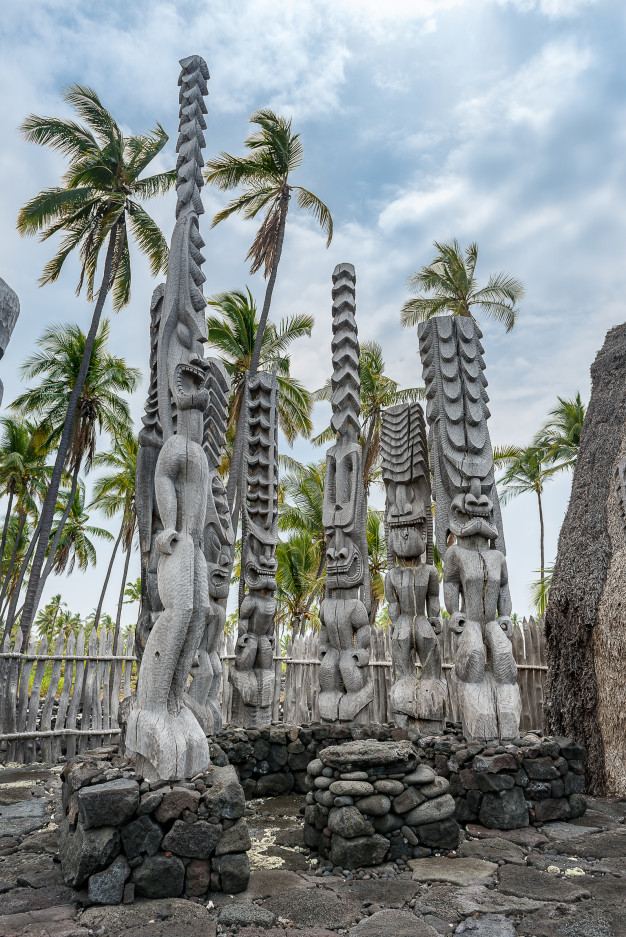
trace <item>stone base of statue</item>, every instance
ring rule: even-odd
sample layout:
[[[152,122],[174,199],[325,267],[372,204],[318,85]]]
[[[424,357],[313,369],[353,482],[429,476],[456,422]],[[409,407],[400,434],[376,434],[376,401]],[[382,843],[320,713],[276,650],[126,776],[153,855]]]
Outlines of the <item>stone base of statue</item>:
[[[248,853],[251,843],[244,814],[245,802],[243,789],[233,766],[213,766],[199,774],[194,785],[153,783],[135,763],[119,756],[114,746],[82,754],[65,765],[61,773],[63,816],[59,826],[59,859],[65,884],[75,889],[81,889],[81,904],[114,905],[141,899],[187,898],[206,903],[212,892],[223,891],[232,894],[247,889],[250,873]]]

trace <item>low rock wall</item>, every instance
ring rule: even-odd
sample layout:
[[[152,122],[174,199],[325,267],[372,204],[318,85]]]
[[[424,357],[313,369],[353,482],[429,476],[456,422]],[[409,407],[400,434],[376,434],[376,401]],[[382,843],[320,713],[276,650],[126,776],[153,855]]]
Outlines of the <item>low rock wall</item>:
[[[259,730],[227,728],[216,739],[213,758],[219,760],[221,750],[236,769],[247,799],[292,792],[307,793],[307,768],[326,748],[357,740],[396,741],[409,740],[416,746],[422,763],[432,768],[436,774],[449,782],[448,793],[456,803],[456,818],[460,824],[479,823],[490,828],[508,829],[540,824],[549,820],[575,818],[584,815],[586,804],[583,794],[586,751],[570,739],[542,737],[530,734],[505,745],[492,746],[477,742],[467,743],[455,726],[441,736],[421,737],[416,730],[377,725],[343,726],[313,724],[300,726],[275,725]]]
[[[448,792],[449,781],[437,776],[431,767],[422,763],[414,745],[410,741],[382,742],[363,740],[324,748],[308,766],[304,837],[305,844],[344,871],[388,862],[430,856],[432,851],[456,849],[459,843],[460,828],[454,817],[457,805]]]
[[[216,765],[190,782],[148,782],[132,770],[132,765],[108,751],[101,759],[94,752],[67,762],[61,774],[64,817],[60,825],[60,860],[65,884],[84,891],[79,900],[86,904],[113,904],[133,902],[134,898],[206,897],[209,892],[224,891],[232,894],[246,889],[250,873],[247,852],[251,844],[244,815],[245,801],[243,790],[233,767]]]

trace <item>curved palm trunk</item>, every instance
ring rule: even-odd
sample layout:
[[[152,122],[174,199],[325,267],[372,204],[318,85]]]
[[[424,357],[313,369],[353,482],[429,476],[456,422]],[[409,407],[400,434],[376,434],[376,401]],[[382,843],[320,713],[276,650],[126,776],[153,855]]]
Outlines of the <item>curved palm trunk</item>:
[[[123,519],[120,531],[114,546],[103,585],[94,617],[94,628],[97,629],[106,592],[114,563],[117,551],[122,538],[124,527],[124,521]]]
[[[541,491],[537,490],[538,505],[540,524],[540,579],[543,590],[545,572],[545,567],[544,542],[545,536],[543,512],[542,508]]]
[[[0,546],[0,558],[4,558],[4,552],[10,519],[12,506],[14,497],[14,493],[12,489],[9,494],[9,500],[3,529],[1,545]]]
[[[72,481],[67,503],[62,516],[53,541],[50,547],[46,564],[41,575],[35,598],[34,609],[37,610],[46,581],[53,567],[56,553],[65,525],[71,511],[73,505],[78,483],[80,464],[76,464],[72,478]]]
[[[26,523],[27,517],[25,511],[21,519],[7,572],[0,596],[0,608],[2,608],[6,596],[9,602],[13,596],[13,592],[10,588],[10,583],[17,556],[22,534]],[[10,629],[5,627],[3,638],[10,632]]]
[[[249,369],[249,377],[254,377],[257,372],[260,359],[263,337],[267,322],[279,264],[282,252],[290,192],[286,190],[281,197],[282,204],[280,221],[278,228],[276,250],[266,289],[263,307],[255,339],[254,347]],[[236,492],[239,482],[245,436],[245,428],[240,418],[237,425],[237,429],[227,491],[228,502],[231,510],[233,527],[237,530],[238,517],[233,510]]]
[[[87,337],[77,379],[69,397],[67,411],[48,490],[41,510],[39,535],[33,561],[23,608],[21,626],[23,634],[23,647],[26,647],[36,609],[36,601],[42,568],[45,560],[50,533],[53,525],[55,508],[63,473],[63,469],[70,444],[79,398],[83,388],[91,358],[93,347],[105,302],[115,273],[114,262],[117,234],[121,224],[119,220],[110,231],[102,281]]]
[[[131,550],[131,546],[130,543],[126,552],[126,557],[120,593],[119,597],[113,646],[114,650],[114,653],[117,653],[117,649],[121,623],[121,618],[124,595],[128,572]]]

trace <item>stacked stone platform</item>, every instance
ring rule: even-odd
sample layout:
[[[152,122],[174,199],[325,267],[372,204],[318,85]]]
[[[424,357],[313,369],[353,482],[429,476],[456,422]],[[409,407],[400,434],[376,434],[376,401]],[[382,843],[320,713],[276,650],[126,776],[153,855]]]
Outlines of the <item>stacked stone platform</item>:
[[[325,747],[308,766],[307,781],[310,789],[306,797],[304,843],[343,869],[353,869],[391,861],[429,856],[434,851],[455,849],[459,843],[460,828],[454,817],[456,809],[455,801],[448,792],[449,782],[422,761],[411,741],[352,741],[342,745]]]
[[[110,750],[70,759],[62,771],[62,801],[64,816],[60,825],[59,854],[64,881],[73,888],[85,890],[81,898],[85,904],[113,904],[133,902],[134,898],[205,898],[209,892],[223,891],[233,894],[247,889],[250,871],[247,853],[251,843],[244,815],[245,797],[234,768],[229,765],[215,766],[188,782],[146,781],[133,770],[133,765]]]
[[[443,735],[421,737],[417,730],[377,724],[348,726],[321,724],[297,726],[276,724],[261,730],[228,728],[217,737],[219,747],[236,770],[247,798],[274,796],[292,791],[307,793],[307,768],[326,748],[361,740],[388,742],[410,741],[415,745],[422,763],[449,782],[448,794],[455,800],[457,821],[462,825],[478,822],[489,828],[508,829],[538,825],[553,820],[576,818],[584,814],[586,807],[583,791],[586,751],[570,739],[545,737],[531,733],[504,745],[465,741],[459,727],[451,725]]]

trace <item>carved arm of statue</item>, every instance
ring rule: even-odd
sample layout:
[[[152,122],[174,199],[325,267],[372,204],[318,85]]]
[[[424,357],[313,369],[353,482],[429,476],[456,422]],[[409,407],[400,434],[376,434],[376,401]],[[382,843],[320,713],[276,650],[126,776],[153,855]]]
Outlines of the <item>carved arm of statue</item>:
[[[163,554],[172,554],[172,544],[178,540],[180,535],[176,528],[178,505],[178,498],[175,485],[175,481],[178,471],[178,460],[171,451],[170,441],[168,440],[161,451],[156,467],[155,478],[155,493],[161,519],[164,529],[156,538],[157,547]]]
[[[241,637],[248,633],[249,622],[255,609],[255,603],[254,598],[249,595],[245,596],[241,606],[238,622],[238,636]]]
[[[388,613],[391,621],[395,623],[401,613],[399,597],[392,579],[392,575],[391,571],[386,575],[384,584],[385,596],[388,603]]]
[[[428,588],[426,600],[426,605],[427,617],[436,635],[440,634],[442,629],[441,613],[439,597],[439,580],[436,568],[432,567],[429,573]]]
[[[498,622],[503,630],[509,638],[512,638],[513,632],[513,624],[510,617],[512,609],[512,603],[508,579],[508,571],[505,556],[502,557],[500,587],[497,610],[498,610]]]
[[[358,601],[352,613],[352,625],[355,631],[354,641],[356,649],[367,649],[369,653],[371,633],[369,619],[366,608],[363,603]]]
[[[452,631],[461,633],[465,622],[465,615],[461,614],[460,609],[462,592],[461,585],[461,576],[457,553],[453,546],[447,550],[444,568],[443,589],[445,607],[450,615],[449,626]]]

